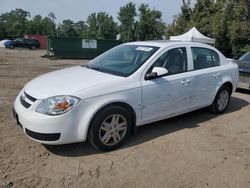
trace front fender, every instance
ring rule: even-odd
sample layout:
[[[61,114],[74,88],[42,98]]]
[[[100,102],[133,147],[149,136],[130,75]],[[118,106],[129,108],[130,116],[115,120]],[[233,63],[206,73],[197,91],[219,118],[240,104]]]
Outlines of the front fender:
[[[83,140],[86,140],[87,136],[88,129],[91,122],[96,113],[104,107],[115,103],[124,103],[128,105],[134,110],[136,118],[136,125],[140,124],[141,122],[141,92],[139,88],[135,88],[137,89],[131,89],[131,90],[114,93],[108,95],[104,95],[86,99],[83,100],[91,106],[91,107],[87,113],[88,113],[87,118],[83,118],[82,120],[84,124],[82,127],[82,130],[79,131],[83,134]]]

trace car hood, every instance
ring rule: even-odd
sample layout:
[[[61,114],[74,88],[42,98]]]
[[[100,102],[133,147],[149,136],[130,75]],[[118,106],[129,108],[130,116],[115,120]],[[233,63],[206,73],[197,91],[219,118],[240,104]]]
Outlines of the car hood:
[[[48,73],[40,76],[30,81],[24,88],[25,92],[33,97],[38,99],[42,99],[53,96],[62,95],[74,95],[78,91],[89,88],[99,86],[97,85],[103,84],[114,81],[121,78],[121,77],[101,72],[83,67],[78,66],[76,67],[68,68]]]

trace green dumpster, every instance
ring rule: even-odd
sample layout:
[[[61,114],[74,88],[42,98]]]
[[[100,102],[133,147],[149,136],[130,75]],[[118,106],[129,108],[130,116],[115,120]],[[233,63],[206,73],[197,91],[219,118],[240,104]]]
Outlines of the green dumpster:
[[[118,45],[122,44],[122,41],[114,40],[94,39],[75,38],[69,37],[48,37],[48,45],[47,47],[48,55],[52,54],[57,57],[59,58],[63,58],[86,59],[92,59],[103,53],[108,50]]]

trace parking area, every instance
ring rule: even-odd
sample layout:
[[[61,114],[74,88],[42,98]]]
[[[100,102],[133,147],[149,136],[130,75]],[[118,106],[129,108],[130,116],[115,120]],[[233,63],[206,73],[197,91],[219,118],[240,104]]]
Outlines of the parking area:
[[[43,50],[27,50],[17,49],[11,50],[0,48],[0,187],[80,187],[188,187],[250,187],[250,93],[242,89],[232,95],[231,102],[227,111],[221,115],[214,115],[204,109],[166,120],[140,127],[137,133],[131,137],[121,149],[106,153],[100,152],[92,148],[89,143],[81,143],[58,146],[47,146],[34,142],[27,137],[16,124],[12,114],[13,103],[15,98],[26,83],[33,78],[44,73],[70,66],[84,64],[88,60],[51,60],[41,57],[47,52]]]

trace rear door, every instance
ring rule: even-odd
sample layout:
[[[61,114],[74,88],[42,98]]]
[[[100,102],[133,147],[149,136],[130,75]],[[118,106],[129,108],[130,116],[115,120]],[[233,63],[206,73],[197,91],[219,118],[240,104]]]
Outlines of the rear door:
[[[193,47],[195,46],[191,47],[191,52],[193,63],[193,71],[192,71],[194,76],[192,84],[192,95],[191,104],[192,108],[197,108],[207,106],[211,104],[212,103],[217,91],[217,88],[221,85],[222,79],[222,75],[220,63],[220,58],[216,51],[213,50],[208,48],[200,47]]]
[[[15,47],[23,47],[23,39],[21,38],[19,38],[14,41],[15,45]]]
[[[28,48],[31,46],[31,40],[27,39],[24,39],[23,43],[23,47]]]

